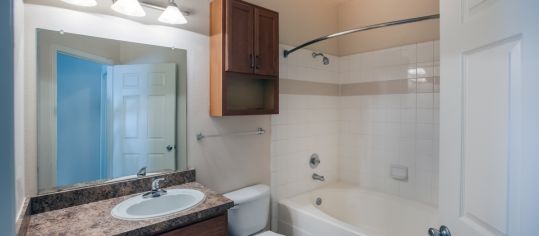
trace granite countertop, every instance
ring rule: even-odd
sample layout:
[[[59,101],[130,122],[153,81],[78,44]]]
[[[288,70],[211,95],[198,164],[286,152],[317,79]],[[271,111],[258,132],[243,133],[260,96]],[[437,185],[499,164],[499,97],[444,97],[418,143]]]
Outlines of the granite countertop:
[[[188,210],[171,215],[154,219],[135,221],[122,220],[114,218],[110,213],[112,208],[124,200],[142,193],[104,200],[90,203],[32,215],[30,217],[30,221],[28,227],[27,235],[138,235],[148,235],[162,233],[184,226],[220,215],[224,213],[235,204],[230,199],[218,194],[198,183],[194,182],[190,182],[182,185],[173,186],[166,189],[187,188],[200,190],[206,194],[206,199],[198,205]]]

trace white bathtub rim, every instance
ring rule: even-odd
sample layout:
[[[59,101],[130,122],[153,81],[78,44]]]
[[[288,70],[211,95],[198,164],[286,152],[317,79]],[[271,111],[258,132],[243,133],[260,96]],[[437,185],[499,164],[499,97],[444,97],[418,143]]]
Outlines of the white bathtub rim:
[[[336,187],[351,187],[353,186],[345,183],[336,183],[327,185],[309,192],[303,193],[293,197],[279,201],[279,204],[291,209],[295,210],[301,213],[318,220],[324,221],[332,226],[340,228],[352,234],[359,236],[371,236],[371,234],[366,234],[365,232],[366,230],[350,224],[340,220],[330,215],[325,212],[314,206],[313,202],[308,199],[302,201],[298,201],[299,198],[307,198],[312,197],[313,194],[321,189],[324,189]],[[285,223],[292,226],[292,222],[283,221],[279,216],[278,221]],[[357,185],[352,187],[357,188]]]
[[[307,206],[307,208],[304,206],[296,207],[298,204],[287,199],[284,200],[279,203],[289,208],[296,210],[303,214],[307,215],[316,219],[321,220],[330,224],[333,226],[339,227],[351,232],[352,233],[356,233],[362,230],[357,227],[337,219],[330,215],[311,205]],[[289,224],[293,222],[289,222],[283,221],[280,219],[278,220]],[[313,213],[314,210],[317,213]],[[363,236],[362,234],[359,235]]]
[[[353,184],[344,182],[336,182],[318,188],[311,191],[296,195],[291,197],[283,200],[290,200],[294,202],[303,197],[313,197],[317,192],[324,191],[336,191],[344,189],[348,190],[351,189],[361,194],[368,194],[368,196],[382,198],[391,200],[396,202],[405,203],[402,205],[411,206],[424,210],[432,214],[438,215],[439,212],[437,207],[421,202],[414,200],[401,197],[392,194],[381,192],[376,190],[363,187],[357,184]],[[328,216],[333,217],[329,215],[329,213]]]

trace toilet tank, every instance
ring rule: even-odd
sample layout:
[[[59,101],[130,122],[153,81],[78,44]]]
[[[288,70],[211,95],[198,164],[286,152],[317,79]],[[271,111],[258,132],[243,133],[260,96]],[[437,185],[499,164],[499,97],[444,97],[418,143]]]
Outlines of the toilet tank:
[[[266,185],[255,185],[224,194],[224,196],[234,201],[235,206],[228,210],[228,215],[229,233],[233,236],[246,236],[251,235],[265,229],[269,217],[270,201],[270,188]]]

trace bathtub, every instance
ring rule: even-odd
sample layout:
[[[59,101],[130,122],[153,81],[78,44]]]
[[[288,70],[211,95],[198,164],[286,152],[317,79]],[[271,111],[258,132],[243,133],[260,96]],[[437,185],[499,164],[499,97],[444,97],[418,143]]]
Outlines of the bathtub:
[[[302,236],[306,235],[315,236],[388,236],[398,235],[407,236],[422,236],[427,235],[427,228],[438,225],[438,213],[436,208],[417,202],[382,193],[360,188],[356,186],[342,183],[336,183],[313,191],[280,201],[278,212],[278,232],[290,236]],[[315,204],[317,198],[321,198],[322,202],[319,207]]]

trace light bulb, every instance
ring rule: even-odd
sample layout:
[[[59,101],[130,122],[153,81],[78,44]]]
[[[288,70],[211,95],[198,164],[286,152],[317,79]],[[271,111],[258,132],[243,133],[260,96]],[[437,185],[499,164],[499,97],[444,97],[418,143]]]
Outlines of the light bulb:
[[[74,5],[86,7],[92,7],[97,5],[97,4],[96,0],[62,0],[63,2]]]
[[[171,1],[165,10],[158,19],[161,22],[171,24],[186,24],[187,22],[186,18],[185,17],[179,9],[177,5],[172,1]]]
[[[145,16],[146,14],[143,9],[138,0],[117,0],[111,7],[113,10],[119,13],[130,16],[139,17]]]

